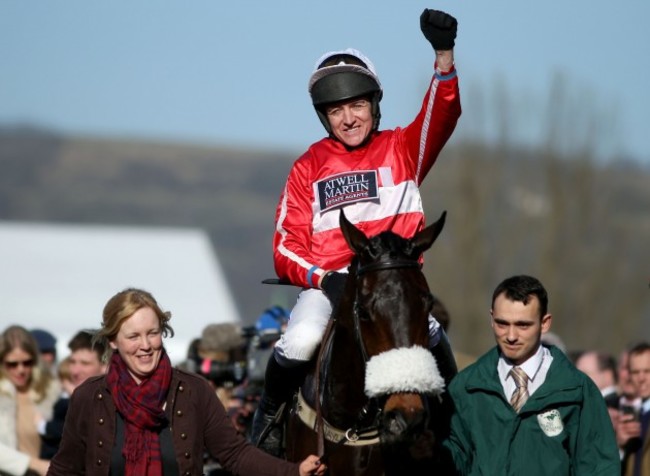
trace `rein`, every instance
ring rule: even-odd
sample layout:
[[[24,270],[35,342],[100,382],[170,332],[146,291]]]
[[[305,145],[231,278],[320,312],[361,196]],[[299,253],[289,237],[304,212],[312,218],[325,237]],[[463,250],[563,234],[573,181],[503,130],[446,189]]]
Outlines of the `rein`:
[[[317,434],[317,448],[319,456],[325,456],[325,430],[324,425],[327,424],[322,415],[321,403],[323,398],[321,384],[322,371],[321,366],[324,361],[324,355],[329,353],[333,339],[335,319],[330,318],[325,331],[324,338],[319,351],[316,363],[316,379],[315,383],[316,393],[315,403],[316,409],[316,419],[312,427]],[[297,411],[303,422],[307,423],[300,415],[300,411],[301,407],[299,402],[297,406]],[[302,397],[300,389],[297,397]],[[303,398],[303,403],[307,406]]]
[[[338,429],[324,419],[322,413],[323,388],[321,386],[321,379],[323,372],[323,364],[330,351],[335,331],[335,325],[336,319],[330,319],[327,326],[317,360],[315,385],[316,389],[315,410],[310,407],[304,398],[301,391],[298,392],[298,398],[295,412],[302,422],[317,433],[317,451],[322,460],[325,456],[325,439],[329,440],[337,445],[360,446],[374,445],[379,443],[379,431],[377,422],[381,412],[377,404],[377,398],[370,399],[360,412],[354,425],[346,430]],[[362,426],[372,412],[374,415],[373,424],[369,426]]]

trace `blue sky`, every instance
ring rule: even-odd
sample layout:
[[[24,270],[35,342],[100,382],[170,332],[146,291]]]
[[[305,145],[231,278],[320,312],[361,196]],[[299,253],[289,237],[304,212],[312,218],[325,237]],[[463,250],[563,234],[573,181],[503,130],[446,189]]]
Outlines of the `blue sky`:
[[[508,135],[514,141],[539,143],[551,119],[557,128],[579,136],[595,122],[596,132],[587,142],[598,155],[620,154],[650,163],[650,51],[650,1],[552,0],[541,2],[496,0],[416,1],[255,1],[195,0],[187,2],[160,0],[146,2],[69,0],[61,1],[5,0],[0,3],[0,124],[34,124],[69,133],[291,150],[298,153],[324,134],[310,104],[305,86],[316,59],[325,51],[353,46],[361,50],[374,61],[385,89],[382,127],[406,124],[416,112],[432,70],[433,52],[419,30],[419,15],[425,7],[443,9],[459,20],[456,61],[461,83],[464,114],[454,137],[493,137],[501,117],[507,117]],[[551,100],[550,90],[558,77],[562,77],[561,100]]]

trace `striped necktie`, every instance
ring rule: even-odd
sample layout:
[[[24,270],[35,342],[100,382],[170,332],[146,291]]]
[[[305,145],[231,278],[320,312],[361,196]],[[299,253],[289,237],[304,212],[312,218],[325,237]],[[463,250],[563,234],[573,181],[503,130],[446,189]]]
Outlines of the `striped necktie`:
[[[510,403],[516,412],[518,413],[525,403],[529,396],[527,386],[528,377],[524,371],[519,367],[513,367],[510,372],[510,374],[514,380],[516,385],[516,389],[511,398]]]

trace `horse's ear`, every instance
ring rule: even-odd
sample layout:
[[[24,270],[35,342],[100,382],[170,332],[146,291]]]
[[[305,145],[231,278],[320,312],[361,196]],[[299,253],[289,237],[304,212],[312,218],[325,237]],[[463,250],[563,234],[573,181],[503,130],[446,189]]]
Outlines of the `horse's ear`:
[[[358,253],[367,248],[369,241],[365,234],[353,225],[345,216],[343,209],[341,208],[339,220],[341,230],[346,241],[352,250]]]
[[[444,211],[438,220],[418,233],[410,240],[414,253],[418,256],[430,248],[437,238],[442,230],[444,226],[446,218],[446,211]]]

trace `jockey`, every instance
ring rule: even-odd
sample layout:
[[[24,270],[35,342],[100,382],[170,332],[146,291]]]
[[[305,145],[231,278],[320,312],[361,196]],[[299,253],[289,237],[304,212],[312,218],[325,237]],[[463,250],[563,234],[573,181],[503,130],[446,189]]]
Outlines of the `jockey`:
[[[351,49],[326,53],[318,61],[307,85],[314,108],[329,136],[311,146],[293,165],[276,209],[276,224],[273,242],[275,268],[279,277],[303,288],[291,313],[286,332],[281,336],[267,365],[264,391],[254,418],[251,439],[269,453],[279,455],[281,432],[275,429],[260,443],[259,437],[281,405],[293,395],[304,375],[305,368],[322,339],[332,308],[339,300],[353,255],[339,228],[339,211],[344,208],[346,217],[369,237],[388,230],[408,238],[424,228],[425,220],[419,187],[454,130],[461,111],[458,82],[454,66],[453,49],[457,25],[456,19],[444,12],[426,9],[420,19],[422,32],[435,50],[434,74],[419,112],[410,125],[392,130],[379,130],[382,87],[373,63],[359,51]],[[434,317],[430,316],[430,346],[446,384],[456,374],[456,366],[444,332]]]

